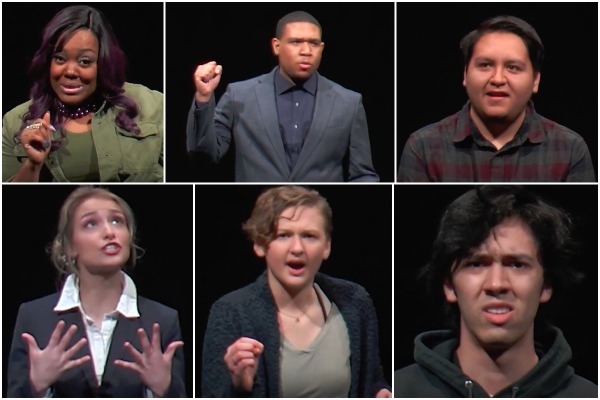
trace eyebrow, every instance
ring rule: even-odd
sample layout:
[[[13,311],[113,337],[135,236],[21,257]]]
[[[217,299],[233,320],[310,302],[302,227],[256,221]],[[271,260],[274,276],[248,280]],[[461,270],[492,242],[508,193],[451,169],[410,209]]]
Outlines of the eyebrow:
[[[518,64],[522,66],[527,66],[525,65],[527,64],[520,60],[516,59],[510,59],[505,61],[505,64]],[[482,56],[481,56],[474,59],[474,62],[493,62],[496,61],[488,57]]]
[[[502,255],[502,258],[506,258],[518,260],[523,260],[531,263],[535,261],[535,259],[525,254],[513,253],[515,254],[508,254]],[[467,256],[466,259],[476,259],[481,258],[490,257],[489,253],[476,252]]]
[[[81,219],[83,219],[88,216],[99,213],[96,211],[91,211],[87,213],[83,215],[82,215]],[[117,214],[124,215],[123,212],[117,209],[110,209],[109,211],[114,214]]]
[[[321,40],[317,38],[308,38],[308,39],[293,37],[291,37],[287,39],[291,41],[315,41],[320,42]]]

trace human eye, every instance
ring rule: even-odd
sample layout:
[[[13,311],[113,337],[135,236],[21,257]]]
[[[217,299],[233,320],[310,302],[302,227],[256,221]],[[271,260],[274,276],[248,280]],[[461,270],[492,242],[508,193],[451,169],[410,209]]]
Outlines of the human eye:
[[[79,61],[82,65],[86,67],[91,65],[92,63],[92,61],[86,58],[84,59],[80,59]]]
[[[84,223],[84,227],[87,228],[92,228],[96,226],[97,224],[98,223],[94,220],[92,219],[85,222]]]
[[[508,68],[509,70],[514,71],[521,71],[521,68],[515,65],[509,65]]]
[[[66,61],[65,57],[63,55],[59,54],[55,54],[53,57],[53,60],[58,63],[62,63]]]
[[[479,67],[482,68],[486,68],[490,66],[490,63],[488,62],[481,62],[480,64],[479,62]]]
[[[122,224],[124,223],[124,219],[123,218],[119,216],[116,216],[111,219],[111,223],[116,224]]]
[[[288,238],[290,236],[288,232],[281,232],[277,234],[277,237],[280,238]]]

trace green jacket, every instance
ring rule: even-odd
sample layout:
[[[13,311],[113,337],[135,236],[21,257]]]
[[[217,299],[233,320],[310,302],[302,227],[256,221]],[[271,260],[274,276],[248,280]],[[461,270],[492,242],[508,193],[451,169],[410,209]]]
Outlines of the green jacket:
[[[134,120],[141,130],[140,134],[125,132],[114,123],[120,108],[110,107],[107,111],[105,101],[92,118],[92,136],[97,155],[101,182],[163,182],[163,94],[138,84],[124,83],[125,95],[135,100],[141,112]],[[15,143],[14,134],[20,130],[23,116],[32,102],[28,101],[11,110],[3,117],[2,128],[2,182],[12,181],[28,157],[22,144]],[[44,163],[51,173],[55,182],[68,182],[59,164],[56,152],[50,152]],[[60,132],[52,132],[52,140],[61,138]]]

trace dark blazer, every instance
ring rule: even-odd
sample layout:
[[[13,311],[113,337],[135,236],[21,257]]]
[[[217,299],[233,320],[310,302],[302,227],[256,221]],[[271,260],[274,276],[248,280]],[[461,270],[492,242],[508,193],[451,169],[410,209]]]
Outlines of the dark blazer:
[[[218,162],[227,151],[233,138],[235,142],[235,169],[236,181],[256,182],[343,182],[343,159],[347,152],[349,157],[348,181],[378,181],[379,177],[373,169],[367,122],[361,95],[345,88],[317,74],[318,84],[312,124],[295,165],[291,172],[288,165],[281,132],[279,126],[274,87],[274,71],[245,81],[229,84],[216,109],[214,95],[207,106],[197,110],[194,99],[188,116],[187,131],[187,151],[201,152],[209,155],[214,162]]]
[[[202,397],[280,397],[280,334],[275,303],[267,281],[265,272],[254,283],[224,296],[212,306],[204,341],[202,371]],[[330,301],[336,304],[342,315],[347,326],[351,349],[351,384],[349,397],[374,397],[383,387],[392,390],[384,379],[379,354],[377,318],[371,299],[365,289],[354,283],[334,278],[318,273],[314,279]],[[229,345],[241,337],[249,337],[257,340],[264,344],[264,350],[260,357],[251,394],[236,392],[233,388],[230,375],[223,358]]]
[[[134,361],[123,345],[128,340],[137,350],[141,352],[137,330],[142,327],[151,338],[153,324],[157,322],[160,326],[161,342],[163,351],[173,341],[182,340],[177,311],[156,302],[138,296],[137,303],[140,318],[128,319],[120,315],[114,330],[102,380],[102,384],[98,387],[92,360],[80,366],[66,371],[52,387],[54,397],[146,397],[146,388],[136,372],[113,365],[116,359]],[[7,397],[32,397],[33,393],[29,379],[29,362],[27,345],[21,337],[22,333],[29,333],[36,339],[38,346],[42,349],[46,347],[53,331],[60,320],[66,323],[63,335],[72,324],[79,326],[67,348],[78,342],[86,333],[80,311],[75,309],[64,312],[53,312],[59,298],[59,294],[53,294],[21,305],[19,311],[8,361],[7,379],[8,383]],[[183,351],[180,347],[176,352],[173,359],[171,383],[166,397],[186,397],[184,381],[184,358]],[[85,346],[76,354],[75,359],[91,354],[89,346]]]

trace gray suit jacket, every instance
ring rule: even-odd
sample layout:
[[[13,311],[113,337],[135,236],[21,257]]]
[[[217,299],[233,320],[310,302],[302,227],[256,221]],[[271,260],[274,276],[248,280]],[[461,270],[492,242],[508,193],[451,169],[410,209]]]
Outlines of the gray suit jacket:
[[[343,182],[343,161],[345,154],[349,152],[349,181],[378,181],[379,177],[373,169],[366,116],[360,94],[349,90],[319,75],[315,107],[312,123],[295,166],[291,171],[288,165],[278,121],[274,88],[274,71],[245,81],[229,84],[216,109],[214,95],[207,105],[198,108],[194,100],[188,116],[187,129],[187,150],[206,153],[217,163],[229,148],[233,136],[235,141],[236,157],[236,181],[260,182]]]

